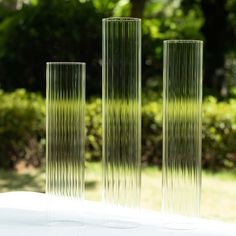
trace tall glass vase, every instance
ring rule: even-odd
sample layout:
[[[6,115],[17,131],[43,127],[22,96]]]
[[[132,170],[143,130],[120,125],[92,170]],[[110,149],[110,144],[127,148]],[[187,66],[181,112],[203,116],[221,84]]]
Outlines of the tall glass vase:
[[[198,216],[200,208],[201,174],[201,129],[202,125],[201,120],[202,90],[202,64],[203,42],[194,40],[170,40],[164,42],[163,99],[163,155],[163,166],[162,207],[165,212],[193,216]]]
[[[84,186],[84,171],[85,127],[85,63],[59,63],[47,63],[46,74],[46,136],[46,193],[52,195],[77,199],[83,198]]]
[[[103,197],[105,202],[120,206],[135,207],[139,206],[140,194],[140,189],[141,141],[141,20],[136,18],[124,18],[109,18],[103,19],[103,113]]]

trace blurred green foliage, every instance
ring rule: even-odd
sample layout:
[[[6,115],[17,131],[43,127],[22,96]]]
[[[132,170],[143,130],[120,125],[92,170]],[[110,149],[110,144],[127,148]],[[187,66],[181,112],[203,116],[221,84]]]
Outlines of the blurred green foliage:
[[[102,31],[101,24],[102,18],[112,16],[135,16],[136,12],[142,19],[142,79],[144,91],[160,91],[162,87],[162,50],[163,39],[201,39],[205,41],[204,53],[205,57],[205,76],[204,81],[205,91],[209,94],[226,97],[230,86],[235,85],[236,49],[235,45],[236,35],[235,29],[236,21],[236,0],[226,0],[221,10],[226,14],[219,18],[215,9],[220,12],[221,8],[218,1],[190,0],[192,1],[178,0],[98,0],[39,0],[15,10],[11,8],[7,0],[3,0],[0,4],[0,87],[5,90],[12,90],[23,87],[31,91],[39,91],[45,94],[45,61],[85,61],[87,65],[87,97],[101,94],[101,85]],[[221,22],[226,23],[228,33],[224,33],[223,27],[217,27]],[[203,2],[209,2],[207,6],[203,6]],[[218,20],[219,24],[214,22]]]
[[[14,164],[21,160],[25,160],[29,164],[36,166],[39,166],[43,160],[44,155],[45,137],[45,112],[44,99],[40,95],[33,93],[27,93],[24,89],[19,89],[12,93],[5,93],[0,89],[0,160],[0,166],[5,168],[14,167]]]
[[[87,144],[86,160],[101,160],[102,133],[101,122],[101,99],[90,98],[101,94],[101,73],[102,29],[101,24],[102,18],[112,16],[127,16],[142,17],[142,79],[143,99],[142,158],[144,164],[154,164],[161,165],[162,141],[162,108],[161,104],[163,39],[200,39],[205,41],[204,51],[205,61],[204,94],[205,98],[203,106],[203,166],[209,169],[234,168],[236,161],[236,139],[235,135],[236,115],[235,103],[236,99],[236,91],[233,87],[236,83],[236,30],[236,0],[217,1],[193,0],[52,0],[32,0],[30,4],[26,4],[21,8],[17,8],[16,0],[1,0],[0,5],[0,88],[10,92],[18,88],[25,88],[30,91],[37,91],[45,95],[45,62],[50,61],[83,61],[87,62],[86,95],[91,99],[87,106],[86,120],[87,124]],[[45,143],[45,101],[41,96],[34,93],[28,93],[24,90],[17,90],[13,93],[0,92],[0,166],[12,167],[20,160],[25,160],[27,164],[40,165],[44,159]],[[208,94],[214,94],[220,102]]]
[[[87,135],[86,150],[86,160],[91,160],[96,161],[101,160],[102,146],[102,104],[101,99],[96,98],[98,99],[93,99],[88,104],[87,102],[86,111],[86,130]]]
[[[22,159],[28,164],[36,166],[40,165],[44,161],[45,153],[45,101],[41,96],[34,93],[28,93],[24,90],[16,90],[14,93],[8,93],[0,92],[0,141],[2,145],[0,145],[0,166],[5,167],[12,167]],[[203,101],[203,129],[202,133],[203,139],[202,158],[203,168],[212,170],[227,169],[236,169],[236,99],[231,99],[226,102],[218,102],[214,97],[210,96]],[[144,165],[152,164],[161,166],[162,146],[162,99],[154,101],[145,102],[142,108],[142,161]],[[86,161],[97,161],[101,160],[102,152],[102,108],[101,99],[92,99],[87,103],[86,110],[86,125],[87,129],[86,152]]]
[[[36,5],[25,5],[22,9],[7,17],[0,23],[0,86],[6,90],[11,90],[15,88],[26,88],[32,91],[39,91],[45,94],[45,65],[47,61],[85,61],[87,64],[87,74],[88,94],[94,93],[97,94],[100,89],[101,68],[100,64],[101,52],[101,19],[107,15],[100,13],[91,2],[80,3],[79,1],[49,0],[51,1],[41,1]]]
[[[231,168],[235,167],[236,161],[236,99],[230,99],[227,103],[223,102],[217,103],[217,99],[213,97],[209,97],[204,101],[203,112],[203,154],[204,152],[203,166],[204,166],[210,169],[217,169],[220,167]]]

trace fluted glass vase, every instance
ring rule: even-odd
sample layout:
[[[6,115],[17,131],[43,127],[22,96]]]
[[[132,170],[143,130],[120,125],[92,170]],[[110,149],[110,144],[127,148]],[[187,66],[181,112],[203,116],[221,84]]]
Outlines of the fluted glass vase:
[[[140,179],[141,175],[140,171],[141,157],[140,151],[141,149],[141,20],[136,18],[129,18],[121,17],[119,18],[109,18],[103,19],[103,42],[102,46],[103,50],[103,61],[102,65],[103,77],[103,198],[106,203],[110,203],[116,205],[131,207],[138,207],[140,198]]]
[[[203,42],[194,40],[170,40],[164,42],[163,99],[163,166],[162,207],[165,212],[169,213],[173,213],[191,216],[198,216],[200,208],[201,174],[201,136],[202,130],[201,115],[202,93],[202,64]]]
[[[85,125],[85,63],[56,63],[47,63],[46,74],[46,147],[46,193],[52,195],[77,199],[83,198],[84,186],[84,173]]]

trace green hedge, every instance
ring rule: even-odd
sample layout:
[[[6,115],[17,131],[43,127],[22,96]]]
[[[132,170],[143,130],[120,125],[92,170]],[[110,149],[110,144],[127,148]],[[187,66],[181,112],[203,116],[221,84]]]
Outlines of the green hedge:
[[[5,93],[0,89],[0,167],[13,167],[15,163],[21,160],[25,160],[29,164],[36,166],[40,165],[44,157],[45,135],[45,110],[44,99],[39,95],[32,93],[27,93],[22,88],[12,93]]]
[[[212,170],[225,169],[231,169],[236,168],[236,99],[232,99],[227,102],[217,102],[216,98],[212,97],[206,97],[203,103],[202,114],[202,162],[203,168]],[[143,133],[142,142],[142,158],[146,163],[161,164],[162,146],[162,106],[161,102],[152,102],[143,106],[142,118],[143,126],[142,135]]]
[[[32,93],[28,93],[24,90],[17,90],[12,93],[4,93],[0,90],[0,167],[13,167],[18,161],[23,160],[28,164],[39,166],[44,161],[45,151],[45,100],[39,95]],[[232,169],[236,167],[236,99],[218,103],[214,97],[209,97],[204,100],[203,107],[203,166],[206,169],[216,170],[221,169]],[[161,165],[162,147],[162,103],[161,100],[157,102],[149,102],[143,105],[142,110],[142,158],[143,164],[150,164]],[[101,99],[94,99],[88,103],[86,109],[87,138],[86,159],[89,161],[97,161],[101,159],[102,145],[102,132],[101,123],[102,119],[101,112]]]

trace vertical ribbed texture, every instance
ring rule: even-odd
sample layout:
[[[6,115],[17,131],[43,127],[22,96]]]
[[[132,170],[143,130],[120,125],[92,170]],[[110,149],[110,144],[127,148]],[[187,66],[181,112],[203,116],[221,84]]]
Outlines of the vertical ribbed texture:
[[[84,159],[85,137],[85,63],[47,63],[47,70],[46,115],[46,193],[59,196],[74,198],[82,198],[84,190]]]
[[[141,20],[134,18],[108,18],[103,20],[103,197],[104,201],[112,204],[133,207],[138,207],[140,199],[140,187],[141,175],[140,171],[141,159],[141,155],[140,151],[141,147]]]
[[[201,178],[201,114],[202,92],[202,62],[203,44],[201,41],[187,40],[171,40],[164,42],[164,52],[163,91],[164,100],[163,113],[163,189],[162,206],[164,211],[170,213],[176,213],[186,215],[195,216],[199,216],[200,204]]]

